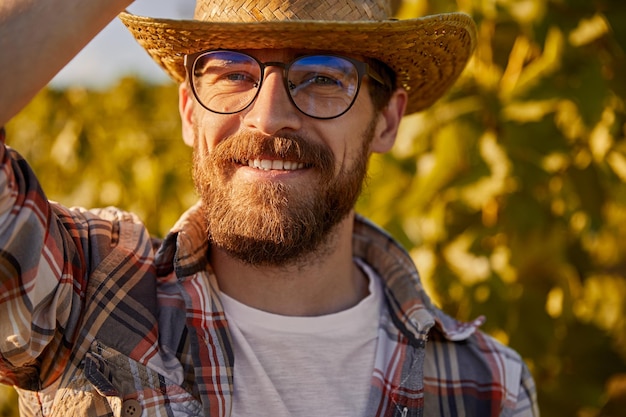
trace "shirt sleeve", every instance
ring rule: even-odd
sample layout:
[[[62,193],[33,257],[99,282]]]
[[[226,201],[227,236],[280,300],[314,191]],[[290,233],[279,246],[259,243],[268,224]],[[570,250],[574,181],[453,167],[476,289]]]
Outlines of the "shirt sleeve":
[[[521,384],[517,401],[513,416],[518,417],[539,417],[540,415],[538,406],[536,388],[533,377],[525,364],[523,366],[523,371],[521,379]]]
[[[88,227],[85,222],[81,223],[81,216],[72,215],[69,210],[48,201],[35,175],[24,159],[16,152],[5,145],[5,131],[0,127],[0,318],[0,382],[15,385],[29,389],[37,389],[39,385],[58,376],[53,369],[41,369],[41,358],[45,355],[58,357],[57,366],[61,367],[69,354],[84,296],[85,283],[89,268],[89,261],[85,255],[90,247]]]

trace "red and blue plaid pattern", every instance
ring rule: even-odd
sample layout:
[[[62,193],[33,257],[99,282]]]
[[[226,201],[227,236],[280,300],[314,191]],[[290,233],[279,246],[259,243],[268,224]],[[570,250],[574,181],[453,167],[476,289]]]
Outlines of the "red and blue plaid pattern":
[[[17,153],[1,145],[0,158],[0,382],[16,386],[21,397],[22,416],[119,416],[126,400],[138,401],[143,416],[229,416],[233,389],[233,348],[216,281],[208,260],[209,243],[199,205],[189,210],[162,241],[153,240],[136,216],[111,208],[97,210],[69,209],[48,201],[29,167]],[[411,258],[387,234],[360,217],[355,223],[354,256],[363,259],[384,281],[387,309],[382,317],[367,416],[538,416],[534,383],[518,354],[477,330],[481,322],[459,323],[434,307],[426,296]],[[4,144],[4,132],[0,129],[0,138]]]

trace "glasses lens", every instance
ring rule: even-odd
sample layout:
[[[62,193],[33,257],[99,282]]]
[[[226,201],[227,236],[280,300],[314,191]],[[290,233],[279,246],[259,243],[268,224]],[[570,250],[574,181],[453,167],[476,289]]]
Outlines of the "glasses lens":
[[[331,118],[343,114],[352,104],[358,91],[359,81],[359,74],[354,64],[348,60],[340,57],[319,55],[321,56],[306,56],[294,61],[289,68],[288,75],[288,89],[294,103],[303,113],[319,118]]]
[[[247,55],[230,51],[211,51],[197,57],[193,65],[193,85],[197,98],[205,107],[214,112],[221,113],[233,113],[241,111],[251,103],[256,96],[261,76],[261,69],[257,61]]]

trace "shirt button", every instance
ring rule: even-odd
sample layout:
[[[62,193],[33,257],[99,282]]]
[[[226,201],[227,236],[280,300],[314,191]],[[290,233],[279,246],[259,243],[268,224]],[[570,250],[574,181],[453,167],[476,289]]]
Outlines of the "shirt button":
[[[122,407],[122,417],[140,417],[142,410],[142,408],[139,402],[135,399],[128,399],[123,402]]]

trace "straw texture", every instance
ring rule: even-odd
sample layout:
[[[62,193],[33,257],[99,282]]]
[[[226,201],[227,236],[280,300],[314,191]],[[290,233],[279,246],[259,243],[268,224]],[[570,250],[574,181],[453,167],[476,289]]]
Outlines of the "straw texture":
[[[185,78],[183,59],[185,54],[207,49],[239,49],[288,48],[318,50],[347,53],[371,57],[386,63],[397,73],[398,83],[408,91],[409,99],[407,114],[426,109],[445,93],[462,72],[474,49],[476,34],[475,25],[469,16],[459,13],[452,13],[407,20],[388,19],[389,8],[387,2],[382,0],[324,0],[317,2],[298,0],[286,1],[268,0],[264,1],[244,0],[198,0],[194,20],[175,20],[144,17],[122,12],[120,18],[137,40],[176,82],[182,82]]]
[[[387,19],[389,15],[389,4],[385,1],[373,1],[323,0],[319,1],[303,0],[271,0],[262,2],[247,0],[215,0],[211,1],[199,1],[196,5],[196,9],[194,17],[196,20],[217,22],[250,22],[296,20],[329,20],[330,15],[336,21],[380,20]]]

